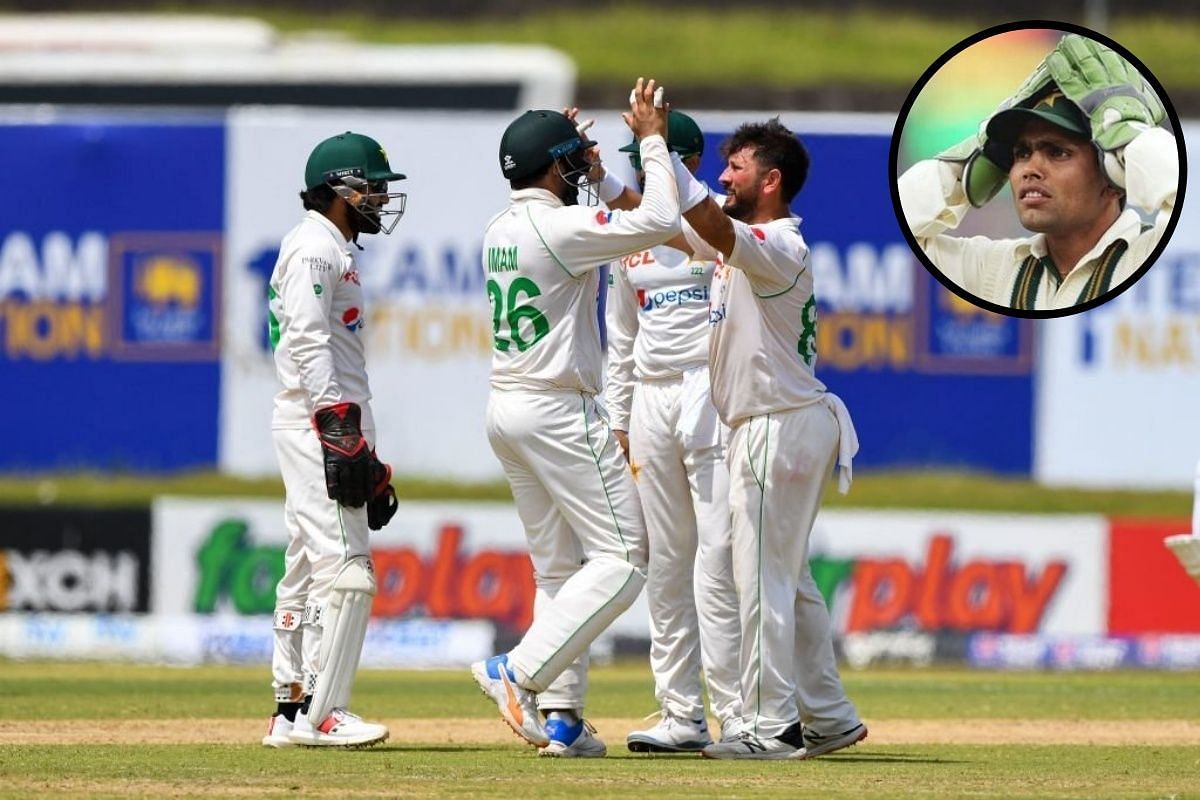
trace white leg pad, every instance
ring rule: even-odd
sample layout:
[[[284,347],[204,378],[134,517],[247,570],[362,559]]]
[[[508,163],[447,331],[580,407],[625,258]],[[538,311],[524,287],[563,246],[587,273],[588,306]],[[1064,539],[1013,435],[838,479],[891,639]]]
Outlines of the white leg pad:
[[[1186,534],[1179,534],[1166,537],[1164,543],[1174,554],[1192,578],[1200,583],[1200,537]]]
[[[330,600],[324,612],[322,622],[324,630],[321,643],[320,668],[308,716],[315,726],[335,708],[348,706],[352,685],[358,666],[376,586],[372,565],[369,558],[357,557],[349,560],[341,569],[333,584]]]

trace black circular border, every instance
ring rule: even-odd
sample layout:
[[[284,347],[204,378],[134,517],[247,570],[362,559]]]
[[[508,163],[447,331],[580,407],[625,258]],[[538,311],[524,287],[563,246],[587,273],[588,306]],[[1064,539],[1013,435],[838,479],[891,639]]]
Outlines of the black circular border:
[[[929,273],[951,292],[974,305],[1005,316],[1036,319],[1058,318],[1090,310],[1118,296],[1139,281],[1159,258],[1172,237],[1182,210],[1185,193],[1187,165],[1183,133],[1179,117],[1167,93],[1156,77],[1140,60],[1124,47],[1110,38],[1082,26],[1065,22],[1039,19],[1010,22],[987,28],[963,40],[946,51],[919,77],[899,111],[890,146],[888,166],[891,197],[895,215],[905,239],[913,252]],[[1103,43],[1122,55],[1134,65],[1159,94],[1175,135],[1180,169],[1175,203],[1171,217],[1161,239],[1138,270],[1116,287],[1093,300],[1062,309],[1048,310],[1023,310],[995,304],[973,295],[945,276],[931,261],[917,242],[910,229],[900,204],[897,169],[901,133],[915,100],[931,78],[953,57],[973,44],[1002,33],[1036,28],[1057,30],[1076,33]]]

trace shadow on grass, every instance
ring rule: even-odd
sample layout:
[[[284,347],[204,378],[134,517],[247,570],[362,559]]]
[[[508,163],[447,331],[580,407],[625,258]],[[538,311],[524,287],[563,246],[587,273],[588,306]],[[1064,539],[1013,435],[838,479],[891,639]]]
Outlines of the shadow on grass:
[[[925,764],[953,764],[970,763],[970,760],[953,759],[938,757],[929,757],[924,755],[903,753],[887,752],[889,753],[861,753],[853,755],[841,755],[818,759],[823,763],[851,762],[856,763],[902,763]]]

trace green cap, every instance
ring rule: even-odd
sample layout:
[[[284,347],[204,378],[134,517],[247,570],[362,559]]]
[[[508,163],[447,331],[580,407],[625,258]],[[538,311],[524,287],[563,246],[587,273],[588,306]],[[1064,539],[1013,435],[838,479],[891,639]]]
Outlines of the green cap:
[[[704,137],[697,123],[689,116],[680,111],[670,110],[668,116],[668,129],[667,142],[669,150],[679,153],[682,159],[695,155],[702,155],[704,148]],[[620,148],[619,151],[636,154],[640,152],[638,140],[635,138],[632,142]]]
[[[596,143],[581,136],[573,122],[560,112],[548,110],[532,110],[524,113],[508,126],[502,135],[499,152],[499,160],[503,175],[508,180],[518,180],[536,175],[544,170],[556,159],[580,149],[593,147]]]
[[[986,132],[989,140],[994,140],[1009,148],[1015,143],[1023,127],[1032,120],[1037,119],[1043,120],[1069,132],[1090,139],[1090,126],[1080,110],[1057,87],[1052,84],[1048,90],[1030,100],[1027,106],[1008,109],[998,113],[987,123]]]
[[[348,131],[320,142],[310,154],[305,171],[305,185],[308,190],[348,176],[360,177],[370,182],[400,180],[407,176],[394,172],[390,167],[386,153],[377,141],[367,136]]]

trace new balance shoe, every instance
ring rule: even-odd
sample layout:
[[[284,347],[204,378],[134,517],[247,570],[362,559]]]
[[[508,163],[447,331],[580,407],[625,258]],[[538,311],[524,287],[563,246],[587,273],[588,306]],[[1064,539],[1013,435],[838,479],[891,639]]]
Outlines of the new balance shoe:
[[[802,734],[803,748],[792,757],[798,759],[808,759],[828,754],[853,745],[865,739],[868,734],[868,730],[864,724],[860,723],[840,733],[826,735],[820,734],[805,726]]]
[[[289,736],[294,727],[293,723],[280,713],[275,713],[269,719],[267,734],[262,739],[262,745],[275,748],[287,748],[293,745]]]
[[[777,737],[760,737],[748,730],[744,730],[730,741],[723,740],[705,747],[701,752],[704,757],[714,759],[745,759],[778,760],[792,758],[803,749],[802,723],[796,722]]]
[[[536,703],[536,694],[518,685],[514,675],[507,664],[507,654],[502,654],[471,665],[471,672],[480,689],[496,704],[503,719],[515,733],[527,742],[538,747],[548,746],[550,740],[541,722]]]
[[[682,719],[663,712],[660,721],[654,726],[645,730],[631,732],[627,737],[627,746],[630,751],[637,753],[669,753],[696,752],[713,743],[708,730],[707,721],[703,718],[695,720]]]
[[[372,746],[386,741],[389,735],[388,727],[380,724],[367,722],[345,709],[336,708],[323,720],[314,726],[304,712],[297,713],[296,719],[288,738],[291,743],[304,746],[317,747],[341,747],[360,748]]]
[[[570,758],[593,758],[604,757],[607,752],[606,744],[596,736],[596,730],[586,719],[579,719],[573,723],[553,715],[546,722],[544,728],[549,740],[548,744],[538,751],[539,756]]]

